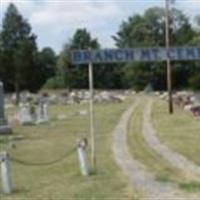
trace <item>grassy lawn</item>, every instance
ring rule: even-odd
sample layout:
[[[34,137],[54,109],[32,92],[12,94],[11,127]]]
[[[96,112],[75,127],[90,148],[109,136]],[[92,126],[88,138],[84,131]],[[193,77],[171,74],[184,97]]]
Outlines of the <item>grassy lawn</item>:
[[[53,165],[45,166],[25,166],[12,162],[12,168],[15,191],[12,195],[6,196],[1,196],[1,200],[8,199],[53,199],[116,199],[137,199],[136,194],[133,189],[129,184],[127,179],[117,167],[113,158],[112,150],[111,146],[112,142],[112,132],[124,110],[133,102],[130,99],[123,103],[103,104],[95,105],[96,146],[97,164],[96,174],[89,177],[84,177],[80,175],[79,165],[75,148],[77,138],[81,136],[87,136],[89,139],[89,116],[71,115],[71,114],[80,110],[89,108],[85,105],[63,106],[51,106],[50,113],[52,119],[50,123],[46,125],[28,126],[21,126],[13,124],[15,135],[22,134],[25,138],[16,142],[16,149],[8,149],[11,155],[21,160],[33,163],[40,163],[52,161],[61,157],[66,154],[66,159]],[[72,116],[65,120],[56,120],[55,117],[59,114],[68,114]],[[5,147],[1,138],[1,150]],[[0,192],[2,186],[0,184]]]
[[[169,115],[168,113],[167,102],[156,100],[155,104],[154,102],[154,107],[152,115],[154,125],[157,131],[157,133],[161,141],[165,143],[171,148],[175,151],[176,151],[182,154],[199,165],[200,165],[200,147],[199,143],[200,139],[200,118],[194,118],[191,114],[176,108],[175,111],[174,115]]]
[[[180,171],[177,169],[173,167],[158,154],[152,149],[151,149],[145,141],[142,134],[142,124],[144,107],[145,107],[147,101],[147,97],[142,97],[142,98],[139,105],[136,109],[132,116],[132,118],[129,124],[128,141],[129,149],[134,158],[143,163],[146,169],[154,174],[157,181],[164,182],[172,182],[177,184],[183,191],[184,192],[199,192],[200,190],[200,183],[190,180]],[[161,129],[160,122],[164,126],[165,123],[162,120],[163,116],[157,115],[156,121],[154,117],[155,122],[160,126]],[[156,110],[159,114],[159,109],[163,109],[161,111],[162,113],[165,108],[161,107],[161,105],[156,102],[155,104]],[[171,124],[170,128],[173,129],[174,124]],[[171,141],[172,140],[168,141],[170,143]],[[171,132],[169,131],[169,133],[173,133]]]
[[[135,112],[133,113],[132,118],[129,124],[129,128],[128,137],[129,135],[128,143],[130,152],[133,154],[133,157],[143,163],[147,170],[151,171],[152,172],[156,175],[156,179],[161,182],[172,181],[174,182],[180,179],[183,175],[178,172],[179,171],[171,167],[152,149],[151,149],[145,141],[142,134],[142,129],[143,113],[145,105],[147,101],[147,98],[143,97],[142,96],[142,100],[140,102],[139,106],[137,107]]]
[[[187,158],[200,165],[200,160],[199,156],[200,150],[199,142],[200,138],[199,132],[200,128],[199,119],[192,116],[191,113],[186,112],[176,107],[175,108],[175,113],[171,117],[168,113],[168,103],[157,99],[154,103],[152,114],[152,118],[154,126],[157,131],[158,136],[163,144],[164,142],[168,146],[175,151],[180,153],[187,157]],[[179,187],[184,190],[188,192],[200,192],[200,183],[192,180],[185,181],[179,181]]]

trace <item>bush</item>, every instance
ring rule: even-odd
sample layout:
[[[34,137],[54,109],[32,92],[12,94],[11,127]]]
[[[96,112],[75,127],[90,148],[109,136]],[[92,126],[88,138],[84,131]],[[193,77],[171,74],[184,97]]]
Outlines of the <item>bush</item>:
[[[53,77],[47,80],[43,87],[45,89],[58,89],[65,88],[65,84],[63,78],[64,77],[56,76],[54,77]]]
[[[196,90],[200,90],[200,75],[198,75],[200,74],[196,75],[190,78],[189,80],[189,84],[192,89]]]

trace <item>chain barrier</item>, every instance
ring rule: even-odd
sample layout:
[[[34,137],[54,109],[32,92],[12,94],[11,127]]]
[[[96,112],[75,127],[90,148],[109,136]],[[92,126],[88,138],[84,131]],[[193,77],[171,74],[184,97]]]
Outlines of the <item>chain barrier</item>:
[[[30,162],[21,160],[10,155],[9,157],[11,161],[16,162],[14,163],[20,164],[26,166],[44,166],[53,165],[59,162],[61,162],[66,159],[69,155],[75,151],[75,148],[74,148],[69,152],[67,153],[69,154],[66,154],[58,159],[51,161],[47,162],[39,163]]]

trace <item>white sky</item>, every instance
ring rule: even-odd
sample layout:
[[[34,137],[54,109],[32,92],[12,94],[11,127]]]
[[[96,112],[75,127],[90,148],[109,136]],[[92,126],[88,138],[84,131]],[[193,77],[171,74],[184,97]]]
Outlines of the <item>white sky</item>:
[[[114,42],[110,36],[113,35],[117,32],[122,21],[127,19],[128,16],[138,13],[142,13],[147,8],[155,6],[164,6],[164,0],[0,0],[0,16],[1,24],[5,12],[9,3],[12,2],[16,5],[22,15],[31,23],[34,33],[38,36],[37,40],[39,48],[42,48],[46,46],[51,46],[57,53],[61,50],[63,45],[72,35],[77,28],[87,28],[91,33],[93,37],[97,37],[103,47],[110,48],[114,46]],[[196,15],[200,14],[200,0],[176,0],[175,7],[182,10],[192,20]]]

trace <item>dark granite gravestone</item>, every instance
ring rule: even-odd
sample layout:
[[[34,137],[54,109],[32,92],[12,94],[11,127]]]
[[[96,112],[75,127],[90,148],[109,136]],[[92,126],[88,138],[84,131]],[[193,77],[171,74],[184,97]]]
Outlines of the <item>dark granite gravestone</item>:
[[[0,134],[8,134],[12,132],[11,127],[8,123],[7,119],[5,118],[4,103],[4,95],[3,84],[0,80]]]

